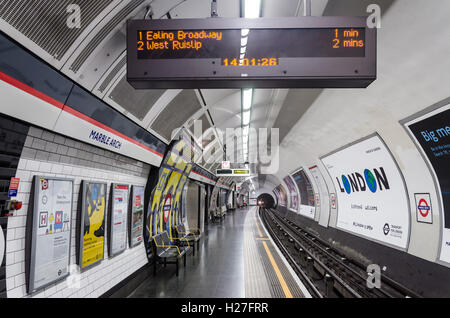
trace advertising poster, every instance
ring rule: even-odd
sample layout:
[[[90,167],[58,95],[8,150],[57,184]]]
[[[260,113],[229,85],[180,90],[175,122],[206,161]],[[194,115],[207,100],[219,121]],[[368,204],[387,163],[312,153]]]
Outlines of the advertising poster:
[[[434,176],[436,182],[438,194],[442,203],[442,236],[440,260],[450,264],[450,104],[448,104],[419,117],[406,123],[405,126],[420,150],[421,150]]]
[[[314,166],[308,169],[314,179],[316,186],[317,186],[318,194],[316,194],[316,209],[317,207],[321,210],[315,212],[319,213],[319,224],[324,226],[328,226],[330,213],[330,199],[329,195],[328,188],[322,175],[318,167],[319,166]]]
[[[286,184],[288,188],[290,196],[290,201],[289,208],[294,211],[297,212],[298,210],[298,195],[297,190],[293,181],[291,177],[290,176],[286,176],[284,179],[284,181]]]
[[[133,186],[132,188],[131,207],[131,211],[129,223],[130,230],[129,243],[130,247],[138,246],[143,240],[143,231],[144,209],[144,198],[145,188],[140,186]]]
[[[279,196],[279,200],[278,204],[281,206],[287,207],[287,195],[286,191],[282,185],[281,184],[276,188],[278,189],[277,191]]]
[[[276,201],[277,205],[279,205],[280,199],[280,192],[278,187],[277,187],[273,189],[273,194],[274,192],[277,202]]]
[[[315,197],[313,188],[311,182],[306,174],[302,168],[294,174],[292,176],[297,186],[300,197],[300,206],[299,213],[304,216],[313,219],[315,218]]]
[[[3,232],[3,231],[0,227],[0,267],[3,263],[5,248],[5,240]]]
[[[128,212],[129,200],[129,185],[111,184],[111,207],[109,217],[108,232],[109,242],[108,246],[109,256],[114,256],[122,252],[126,249]]]
[[[337,227],[346,231],[383,243],[401,248],[406,250],[409,236],[409,226],[410,220],[409,201],[402,175],[385,144],[377,134],[362,141],[356,143],[321,159],[328,171],[337,191],[337,198],[339,203],[337,215]]]
[[[104,259],[105,224],[106,210],[106,184],[82,181],[82,194],[81,225],[80,252],[80,264],[81,268],[85,268],[89,266],[97,263]]]
[[[49,178],[43,178],[35,176],[33,194],[34,202],[31,226],[31,236],[32,240],[30,254],[29,292],[34,292],[48,285],[69,275],[68,269],[70,256],[71,223],[73,184],[72,180]]]

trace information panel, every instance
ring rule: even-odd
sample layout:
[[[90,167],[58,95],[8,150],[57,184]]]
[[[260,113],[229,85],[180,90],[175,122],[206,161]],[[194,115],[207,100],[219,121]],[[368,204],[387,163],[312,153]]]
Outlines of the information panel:
[[[64,278],[69,275],[68,269],[70,258],[71,226],[71,221],[73,190],[73,180],[42,177],[35,176],[33,183],[33,210],[27,230],[31,235],[31,247],[28,252],[29,254],[29,272],[28,291],[31,293],[43,288],[54,282]]]
[[[246,19],[240,18],[132,20],[128,21],[127,37],[128,81],[136,88],[238,88],[251,86],[255,88],[300,87],[367,87],[376,77],[376,29],[369,29],[366,25],[367,17],[297,17],[295,18],[272,18]]]
[[[440,260],[450,263],[450,104],[445,105],[413,120],[406,123],[405,125],[427,160],[437,182],[438,191],[441,198],[443,213],[443,231],[441,247]],[[421,198],[425,202],[421,205],[432,206],[429,199]]]
[[[109,215],[108,231],[109,243],[108,245],[109,249],[109,257],[114,256],[122,252],[126,249],[127,231],[128,210],[129,202],[129,185],[111,184],[111,207]]]
[[[79,255],[78,261],[82,269],[98,263],[104,259],[105,222],[106,214],[106,184],[84,181],[82,183],[82,204],[80,220],[81,224]]]
[[[294,211],[297,212],[298,210],[298,195],[297,190],[293,181],[290,176],[286,176],[284,179],[284,181],[286,184],[288,188],[290,196],[290,201],[289,208]]]
[[[303,169],[300,170],[293,174],[292,176],[297,186],[299,192],[300,198],[300,206],[299,213],[304,216],[310,218],[315,219],[315,200],[314,191],[311,183],[308,177]]]
[[[132,186],[131,205],[131,211],[129,221],[129,246],[132,247],[139,245],[143,240],[143,231],[144,209],[144,200],[145,188],[141,186]]]
[[[409,202],[404,181],[400,171],[387,147],[378,135],[375,135],[325,157],[321,159],[329,173],[337,191],[338,202],[337,227],[346,231],[383,243],[405,249],[407,248],[410,221]]]

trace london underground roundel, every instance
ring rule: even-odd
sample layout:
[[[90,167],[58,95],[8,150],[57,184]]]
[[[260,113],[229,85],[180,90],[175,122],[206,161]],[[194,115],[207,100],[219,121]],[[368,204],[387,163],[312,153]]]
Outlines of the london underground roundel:
[[[168,194],[164,202],[163,208],[164,222],[166,222],[167,224],[168,221],[171,208],[172,202],[171,194]]]

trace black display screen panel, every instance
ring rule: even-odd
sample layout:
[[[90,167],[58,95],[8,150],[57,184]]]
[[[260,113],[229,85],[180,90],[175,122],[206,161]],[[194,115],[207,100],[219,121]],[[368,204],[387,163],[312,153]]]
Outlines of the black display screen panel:
[[[321,57],[365,57],[365,28],[312,28],[310,29],[245,29],[223,30],[138,30],[136,47],[138,59],[202,59],[216,58],[221,59],[223,66],[277,66],[280,58]]]
[[[271,18],[249,19],[242,18],[194,19],[129,20],[127,30],[127,80],[136,89],[162,88],[166,89],[209,88],[341,88],[358,88],[366,87],[376,79],[376,29],[367,28],[366,17],[307,17],[303,18]]]
[[[446,109],[431,116],[423,119],[408,126],[410,130],[420,145],[433,168],[436,174],[439,184],[443,201],[444,217],[444,225],[446,229],[450,229],[450,106],[447,106]]]

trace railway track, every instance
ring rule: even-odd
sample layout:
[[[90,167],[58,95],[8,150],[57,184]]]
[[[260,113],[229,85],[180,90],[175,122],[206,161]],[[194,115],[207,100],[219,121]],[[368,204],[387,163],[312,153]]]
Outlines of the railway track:
[[[350,298],[419,298],[422,297],[383,274],[381,276],[381,288],[371,288],[367,286],[368,275],[364,265],[347,257],[341,252],[332,247],[326,242],[312,234],[270,209],[260,208],[260,215],[262,220],[273,239],[291,265],[310,292],[313,297],[325,298],[326,297],[335,298],[339,297]]]

